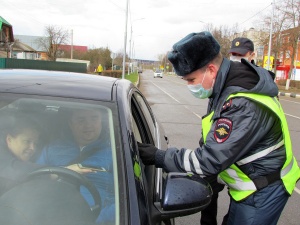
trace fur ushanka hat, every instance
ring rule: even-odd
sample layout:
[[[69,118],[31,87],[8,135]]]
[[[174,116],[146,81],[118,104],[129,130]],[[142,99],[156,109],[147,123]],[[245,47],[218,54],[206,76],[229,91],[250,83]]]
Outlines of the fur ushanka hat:
[[[212,36],[210,32],[205,31],[198,33],[192,33],[188,35],[173,45],[173,50],[168,53],[168,59],[172,64],[175,70],[176,74],[180,76],[184,76],[190,73],[207,65],[210,61],[216,57],[220,50],[220,46],[216,39]]]

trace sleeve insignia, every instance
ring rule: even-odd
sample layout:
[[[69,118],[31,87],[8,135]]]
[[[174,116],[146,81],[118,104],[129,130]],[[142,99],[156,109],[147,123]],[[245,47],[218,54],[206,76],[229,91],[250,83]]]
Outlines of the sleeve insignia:
[[[222,143],[226,141],[229,137],[231,133],[232,129],[232,121],[226,118],[221,118],[217,120],[215,127],[214,133],[214,137],[217,142],[218,143]]]

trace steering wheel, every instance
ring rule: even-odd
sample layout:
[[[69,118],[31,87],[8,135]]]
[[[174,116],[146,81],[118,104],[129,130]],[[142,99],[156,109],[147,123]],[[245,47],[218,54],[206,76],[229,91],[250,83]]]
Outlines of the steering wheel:
[[[72,170],[61,167],[45,167],[36,170],[31,173],[26,177],[24,181],[28,181],[33,179],[39,176],[45,175],[49,175],[54,174],[66,181],[75,185],[79,190],[80,186],[85,186],[92,196],[94,201],[94,205],[89,207],[95,217],[96,218],[97,218],[100,212],[101,208],[101,198],[99,193],[95,186],[86,178],[80,174]]]

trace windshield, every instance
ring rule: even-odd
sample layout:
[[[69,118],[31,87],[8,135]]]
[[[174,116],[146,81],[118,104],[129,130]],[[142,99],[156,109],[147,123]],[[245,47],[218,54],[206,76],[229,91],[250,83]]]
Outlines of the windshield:
[[[20,224],[20,221],[27,220],[34,224],[62,224],[115,224],[118,207],[117,201],[118,195],[118,185],[116,165],[114,128],[113,124],[112,111],[108,103],[87,104],[61,99],[50,100],[34,98],[3,96],[0,100],[0,136],[1,140],[0,161],[0,217],[6,221],[10,220],[9,224]],[[14,217],[15,223],[10,222]]]

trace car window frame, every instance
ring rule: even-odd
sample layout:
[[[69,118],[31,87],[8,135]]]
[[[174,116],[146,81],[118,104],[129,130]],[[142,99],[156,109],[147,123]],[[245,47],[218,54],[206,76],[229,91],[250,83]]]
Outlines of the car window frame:
[[[135,121],[139,131],[142,131],[142,142],[145,143],[156,145],[158,144],[158,140],[156,136],[158,132],[156,132],[158,128],[156,120],[151,108],[148,102],[145,98],[140,92],[137,91],[132,94],[131,104],[131,110],[133,118],[131,119],[135,120],[137,116],[139,122]],[[162,172],[160,168],[157,168],[153,165],[144,166],[144,165],[140,159],[140,163],[142,166],[142,173],[144,177],[144,183],[147,200],[150,212],[156,210],[154,207],[154,203],[160,200],[162,193]],[[151,140],[143,136],[147,133],[151,135]],[[148,125],[149,123],[153,124],[154,131],[151,130]],[[145,116],[145,111],[149,113],[148,120]],[[137,101],[137,95],[140,97]],[[150,224],[151,224],[155,221],[151,221]],[[142,106],[141,102],[144,104]],[[151,189],[148,187],[152,187]]]

